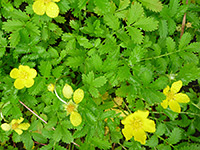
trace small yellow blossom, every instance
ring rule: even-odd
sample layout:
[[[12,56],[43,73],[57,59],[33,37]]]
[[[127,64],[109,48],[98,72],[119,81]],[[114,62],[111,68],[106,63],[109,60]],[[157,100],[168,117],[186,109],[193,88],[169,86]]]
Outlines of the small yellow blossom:
[[[30,66],[25,66],[21,65],[20,64],[19,69],[15,68],[11,70],[10,75],[10,77],[16,79],[14,83],[15,88],[19,89],[23,89],[25,87],[29,88],[29,87],[33,86],[34,82],[33,78],[35,78],[37,74],[37,71],[36,70],[29,67]]]
[[[46,11],[47,16],[52,17],[50,18],[54,18],[58,16],[59,14],[59,8],[57,4],[54,2],[58,2],[61,0],[37,0],[33,3],[32,7],[34,12],[38,15],[44,15]]]
[[[169,106],[172,111],[179,113],[181,112],[181,109],[179,103],[187,103],[191,100],[190,99],[187,95],[182,93],[178,93],[180,90],[182,86],[182,81],[180,80],[178,81],[173,83],[171,89],[168,85],[163,91],[164,95],[166,95],[166,99],[161,103],[161,106],[165,109]]]
[[[21,130],[29,130],[27,129],[31,126],[30,125],[29,123],[20,123],[23,122],[24,118],[20,117],[20,119],[13,119],[10,124],[5,123],[1,125],[1,128],[5,131],[13,130],[19,134],[20,135],[24,132]]]
[[[189,22],[187,22],[186,26],[187,28],[191,28],[192,26],[193,25]]]
[[[49,90],[47,91],[53,92],[55,87],[55,85],[51,83],[52,84],[49,84],[47,88]]]
[[[154,121],[147,118],[149,114],[149,111],[143,111],[139,110],[135,112],[131,114],[130,114],[124,119],[121,121],[124,125],[124,129],[122,129],[122,132],[126,139],[126,140],[130,140],[133,136],[134,138],[134,140],[140,142],[141,144],[145,144],[146,140],[146,135],[145,131],[148,132],[152,133],[155,132],[156,128],[155,127],[155,123]]]
[[[70,99],[72,97],[73,91],[72,87],[70,85],[66,84],[65,85],[62,91],[64,97],[68,99]]]
[[[77,109],[78,105],[76,104],[71,100],[66,104],[63,104],[64,109],[65,108],[67,112],[67,116],[73,112],[78,110]]]

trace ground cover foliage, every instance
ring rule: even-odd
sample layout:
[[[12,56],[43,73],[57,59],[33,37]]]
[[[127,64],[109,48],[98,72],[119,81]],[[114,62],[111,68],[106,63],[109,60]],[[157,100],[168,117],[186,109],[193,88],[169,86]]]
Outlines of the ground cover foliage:
[[[50,12],[44,7],[45,11],[38,15],[41,8],[31,0],[1,0],[0,5],[1,18],[0,23],[0,108],[1,117],[0,140],[0,149],[29,149],[48,150],[81,149],[85,150],[102,149],[114,149],[119,150],[123,149],[138,150],[146,149],[167,150],[196,150],[200,149],[200,141],[199,137],[200,129],[200,100],[199,96],[200,70],[199,62],[200,42],[200,0],[194,0],[87,0],[44,0],[44,5],[52,4],[52,12],[55,6],[59,15],[55,17],[55,13]],[[140,130],[144,137],[137,136]],[[130,136],[126,131],[130,129]]]

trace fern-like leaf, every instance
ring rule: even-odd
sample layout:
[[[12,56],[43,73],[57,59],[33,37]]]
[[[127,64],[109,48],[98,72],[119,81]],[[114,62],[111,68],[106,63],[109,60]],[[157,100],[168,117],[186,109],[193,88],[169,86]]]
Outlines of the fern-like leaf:
[[[133,24],[133,26],[140,28],[141,28],[146,31],[153,31],[157,29],[158,27],[158,21],[151,17],[146,18],[145,16],[144,18],[142,18]]]
[[[179,142],[181,139],[181,135],[182,133],[180,129],[176,127],[177,128],[174,128],[170,135],[169,139],[168,137],[168,142],[171,144],[175,144]]]
[[[163,7],[161,2],[158,0],[137,0],[139,1],[147,8],[151,10],[156,12],[160,12],[161,11]]]

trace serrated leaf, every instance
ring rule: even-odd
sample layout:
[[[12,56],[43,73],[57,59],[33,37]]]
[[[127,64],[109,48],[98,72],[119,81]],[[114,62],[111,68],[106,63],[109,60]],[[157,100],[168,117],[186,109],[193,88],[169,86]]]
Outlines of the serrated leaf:
[[[133,26],[140,28],[141,28],[146,31],[153,31],[157,29],[158,27],[158,21],[151,17],[145,18],[146,17],[142,18],[133,24]]]
[[[8,20],[8,21],[3,23],[2,29],[3,29],[8,32],[11,32],[16,31],[22,29],[25,24],[23,21],[17,20]]]
[[[84,8],[86,5],[88,1],[89,0],[79,0],[78,5],[78,6],[80,10]]]
[[[160,20],[159,27],[159,33],[161,38],[166,38],[168,33],[168,28],[167,21],[165,20]]]
[[[181,135],[182,133],[180,129],[176,127],[177,128],[174,128],[170,135],[169,139],[168,137],[168,142],[171,144],[175,144],[179,142],[181,139]]]
[[[98,87],[100,87],[104,85],[107,81],[108,80],[104,77],[106,76],[101,76],[99,77],[94,79],[92,83],[93,86],[97,88]]]
[[[86,37],[80,36],[78,36],[77,39],[78,43],[85,48],[92,48],[93,46]]]
[[[73,139],[71,132],[66,129],[65,128],[63,125],[62,130],[62,141],[66,143],[70,143],[74,140]]]
[[[63,135],[62,133],[63,131],[61,125],[58,125],[55,131],[54,130],[53,138],[56,142],[60,141]]]
[[[64,68],[64,66],[59,66],[57,67],[52,70],[52,74],[57,78],[60,77]]]
[[[27,150],[28,149],[32,149],[32,148],[34,145],[33,141],[29,132],[25,132],[24,134],[23,132],[22,140]]]
[[[92,143],[96,146],[101,149],[107,149],[111,148],[111,144],[106,140],[103,140],[97,137],[93,137],[92,139]]]
[[[45,77],[49,77],[51,72],[52,67],[50,62],[48,61],[40,61],[40,66],[39,67],[41,74]]]
[[[40,35],[40,31],[38,26],[32,22],[30,22],[30,21],[26,23],[26,28],[29,33],[29,34],[34,35]]]
[[[128,28],[129,36],[130,34],[132,41],[133,39],[134,43],[139,44],[141,44],[143,40],[144,36],[142,34],[144,33],[140,32],[142,31],[138,29],[133,27],[128,27],[127,30]]]
[[[119,81],[123,81],[127,80],[131,77],[130,68],[129,67],[125,65],[125,66],[120,67],[117,69],[119,69],[117,73],[117,78]]]
[[[173,19],[169,18],[168,21],[168,25],[169,35],[175,34],[174,33],[176,30],[176,23]]]
[[[94,2],[96,6],[101,13],[102,14],[104,14],[110,11],[110,9],[109,5],[110,7],[109,2],[108,0],[94,0]]]
[[[158,139],[156,135],[152,135],[154,136],[151,136],[150,140],[149,138],[146,144],[147,146],[154,147],[158,145]]]
[[[120,0],[119,7],[118,6],[118,11],[121,10],[122,10],[128,7],[130,2],[130,0]]]
[[[139,1],[147,8],[151,10],[156,12],[160,12],[161,11],[163,7],[161,2],[158,0],[137,0]]]
[[[75,57],[68,57],[66,62],[64,63],[68,66],[73,67],[77,67],[84,63],[85,59],[85,58],[81,56],[77,56]]]
[[[36,133],[32,133],[33,139],[38,142],[41,143],[46,143],[47,141],[47,140],[42,134]]]
[[[145,50],[140,46],[136,46],[132,51],[129,58],[129,64],[132,65],[136,64],[137,62],[141,62],[140,61],[144,56]]]
[[[171,37],[168,37],[166,40],[166,44],[168,52],[171,52],[176,51],[175,46],[176,48],[176,43],[174,41]]]
[[[98,96],[99,98],[99,92],[95,87],[91,86],[90,85],[89,91],[93,97],[97,98]]]
[[[29,20],[31,18],[24,12],[22,12],[19,8],[18,10],[14,9],[11,14],[12,18],[13,19],[25,21]]]
[[[94,67],[97,71],[101,71],[102,67],[102,62],[103,64],[101,57],[100,56],[96,54],[97,55],[93,55],[91,58],[92,63],[94,66]]]
[[[179,49],[183,49],[186,45],[188,45],[191,40],[192,37],[191,37],[190,33],[186,33],[188,32],[184,33],[182,37],[181,38],[180,42],[179,43]]]
[[[195,54],[188,52],[180,52],[179,54],[184,61],[188,63],[194,63],[196,66],[199,62],[199,60],[198,56],[195,55]]]
[[[41,77],[37,77],[34,82],[34,85],[30,88],[28,90],[31,95],[36,95],[43,90],[44,90],[45,79]]]
[[[10,38],[10,42],[11,46],[15,47],[16,46],[17,46],[20,40],[20,35],[18,31],[15,31],[11,33]]]
[[[84,126],[81,130],[76,130],[73,135],[74,138],[77,138],[84,137],[87,133],[89,129],[88,130],[88,126]]]
[[[70,25],[73,29],[78,30],[79,29],[79,25],[76,21],[72,20],[71,19],[69,23]]]
[[[134,2],[134,4],[132,4],[130,9],[128,11],[127,15],[127,19],[128,23],[127,24],[129,25],[133,23],[139,19],[139,18],[143,17],[144,13],[144,12],[143,8],[141,4],[137,2]]]
[[[170,0],[169,7],[169,13],[170,17],[173,17],[177,12],[179,5],[179,0]]]
[[[163,99],[165,99],[165,97],[163,93],[153,90],[145,88],[145,89],[142,90],[142,93],[141,93],[145,101],[149,103],[149,105],[153,105],[153,104],[162,102]]]
[[[161,123],[157,126],[156,133],[157,135],[161,136],[165,133],[166,127],[166,125]]]
[[[191,52],[198,52],[196,53],[200,52],[200,42],[196,42],[192,43],[185,48],[183,49]]]
[[[108,13],[104,15],[104,20],[107,25],[114,30],[117,30],[119,27],[119,21],[117,17],[110,13]]]

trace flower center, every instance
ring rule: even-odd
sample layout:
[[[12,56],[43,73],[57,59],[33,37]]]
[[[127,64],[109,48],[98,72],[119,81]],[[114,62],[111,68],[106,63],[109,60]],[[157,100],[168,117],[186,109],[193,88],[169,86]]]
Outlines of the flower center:
[[[172,92],[168,92],[167,94],[167,98],[171,100],[175,99],[174,98],[174,93]]]
[[[18,128],[18,123],[16,123],[12,125],[12,129],[14,130]]]
[[[74,111],[75,107],[74,105],[70,104],[67,106],[67,112],[70,113]]]
[[[138,118],[134,118],[132,122],[132,125],[134,129],[138,129],[142,127],[143,125],[142,120]]]
[[[25,71],[23,71],[20,73],[20,77],[23,79],[27,79],[29,77],[29,73]]]

